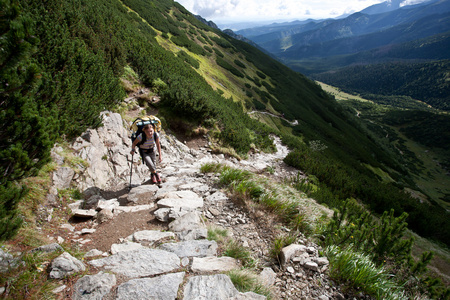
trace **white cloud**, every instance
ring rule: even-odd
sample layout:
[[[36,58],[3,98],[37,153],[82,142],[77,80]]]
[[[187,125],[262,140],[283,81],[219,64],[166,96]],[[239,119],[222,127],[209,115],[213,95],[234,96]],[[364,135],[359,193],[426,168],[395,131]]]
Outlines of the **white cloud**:
[[[404,1],[400,4],[401,8],[403,6],[416,4],[424,2],[424,0],[406,0]]]
[[[216,21],[216,20],[233,19],[242,21],[247,20],[280,19],[297,19],[331,17],[342,14],[349,11],[357,11],[373,4],[382,2],[382,0],[349,0],[345,1],[341,0],[324,0],[319,2],[311,0],[281,0],[277,1],[269,0],[178,0],[185,8],[195,14],[201,15],[205,19]]]
[[[225,21],[244,21],[279,20],[283,19],[288,20],[313,18],[317,19],[320,18],[335,17],[340,15],[359,11],[371,5],[383,2],[385,0],[323,0],[319,1],[315,0],[280,0],[276,1],[272,0],[176,0],[182,5],[191,12],[199,15],[206,19],[216,22]],[[405,0],[408,4],[423,2],[426,0]]]

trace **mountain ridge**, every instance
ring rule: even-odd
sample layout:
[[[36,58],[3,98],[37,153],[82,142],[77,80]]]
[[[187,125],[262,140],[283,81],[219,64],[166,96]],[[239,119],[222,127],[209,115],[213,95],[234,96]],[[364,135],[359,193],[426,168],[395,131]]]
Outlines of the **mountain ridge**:
[[[433,15],[443,14],[449,11],[450,5],[449,1],[441,1],[440,5],[434,3],[424,6],[430,9],[424,10],[422,6],[419,8],[399,9],[385,13],[374,15],[369,15],[359,12],[351,15],[343,19],[326,21],[315,24],[316,29],[307,27],[294,34],[280,32],[284,39],[289,36],[290,45],[287,49],[294,49],[303,45],[307,46],[334,40],[341,38],[346,38],[355,37],[376,32],[380,32],[396,26],[403,26],[407,27],[421,19],[427,18],[431,19]],[[284,57],[282,47],[283,43],[282,38],[269,40],[263,36],[257,37],[250,38],[264,48],[278,55],[282,60]],[[442,29],[436,27],[432,34],[442,33]],[[237,34],[241,34],[238,30]],[[448,28],[448,26],[443,27]]]

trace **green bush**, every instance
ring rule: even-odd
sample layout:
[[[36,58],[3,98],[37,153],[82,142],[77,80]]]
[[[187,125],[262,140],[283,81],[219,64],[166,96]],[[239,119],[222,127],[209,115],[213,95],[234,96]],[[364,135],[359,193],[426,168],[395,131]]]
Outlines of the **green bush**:
[[[240,61],[236,59],[235,58],[234,62],[236,65],[242,68],[246,68],[246,66]]]
[[[216,63],[223,68],[229,71],[233,74],[238,77],[244,78],[244,74],[238,70],[221,57],[217,57],[216,59]]]

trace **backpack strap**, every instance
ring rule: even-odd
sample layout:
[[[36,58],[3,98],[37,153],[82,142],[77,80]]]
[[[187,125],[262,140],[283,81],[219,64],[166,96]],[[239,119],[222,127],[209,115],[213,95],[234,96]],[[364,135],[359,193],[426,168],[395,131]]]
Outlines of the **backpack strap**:
[[[141,137],[141,141],[136,144],[136,146],[141,147],[139,146],[145,143],[147,138],[146,137],[145,133],[141,131],[140,136],[141,134],[142,139]]]

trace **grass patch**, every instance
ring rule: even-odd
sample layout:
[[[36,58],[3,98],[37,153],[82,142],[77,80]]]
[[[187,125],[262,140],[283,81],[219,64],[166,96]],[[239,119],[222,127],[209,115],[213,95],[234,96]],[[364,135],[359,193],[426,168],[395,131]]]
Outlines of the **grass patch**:
[[[239,184],[238,183],[234,189],[235,192],[239,193],[242,197],[252,199],[258,199],[264,192],[264,188],[260,185],[254,181],[250,180],[243,180]]]
[[[253,292],[267,297],[267,299],[273,299],[270,291],[265,284],[260,281],[257,275],[253,273],[248,270],[233,270],[227,273],[237,290],[243,293],[248,292]]]
[[[228,237],[228,230],[220,227],[209,227],[208,230],[207,239],[211,241],[212,240],[216,241],[218,243],[223,243]]]
[[[240,243],[230,238],[228,234],[228,230],[220,227],[208,227],[208,240],[213,240],[217,242],[220,247],[224,249],[222,255],[230,257],[237,259],[241,261],[243,266],[247,268],[252,268],[256,266],[256,261],[252,256],[250,251]]]
[[[307,235],[314,231],[313,227],[309,218],[306,214],[300,211],[299,202],[288,195],[280,195],[275,192],[267,192],[274,189],[264,180],[259,180],[249,171],[231,168],[223,168],[219,177],[219,183],[228,187],[233,192],[237,199],[242,200],[250,200],[260,205],[266,210],[276,215],[282,222],[293,230],[300,231]]]
[[[301,212],[300,212],[293,216],[289,224],[291,228],[295,230],[303,233],[307,235],[311,234],[314,230],[309,219],[307,215]]]
[[[201,166],[200,171],[202,173],[217,173],[221,172],[221,171],[224,167],[222,164],[218,163],[206,163]]]
[[[378,299],[396,300],[399,299],[409,299],[402,293],[402,288],[398,286],[390,279],[391,275],[386,272],[382,267],[377,267],[371,260],[369,256],[354,251],[350,248],[342,249],[336,246],[330,246],[325,249],[325,253],[330,262],[330,276],[335,280],[350,290],[358,291],[362,291]]]
[[[243,266],[247,268],[252,268],[256,266],[256,262],[254,258],[252,256],[250,251],[240,243],[236,241],[232,240],[230,240],[227,244],[225,250],[223,254],[230,257],[237,259],[241,261]]]
[[[291,200],[287,200],[277,194],[273,193],[263,193],[258,199],[258,203],[262,204],[266,209],[275,214],[286,224],[295,224],[294,218],[296,218],[299,213],[298,202]]]
[[[45,270],[49,262],[61,254],[61,251],[57,251],[49,254],[40,252],[28,253],[20,257],[20,262],[17,268],[15,268],[4,274],[0,279],[0,285],[6,287],[6,292],[2,295],[7,299],[54,299],[55,295],[51,291],[56,288],[58,283],[55,281],[47,280],[48,273]]]
[[[283,248],[289,245],[294,243],[296,239],[296,236],[289,234],[290,235],[285,235],[279,236],[275,238],[272,244],[272,246],[269,252],[270,257],[281,265],[280,255]]]
[[[219,178],[219,183],[223,185],[236,185],[238,184],[242,181],[250,178],[252,174],[248,171],[238,169],[230,168],[229,168],[222,171]]]

